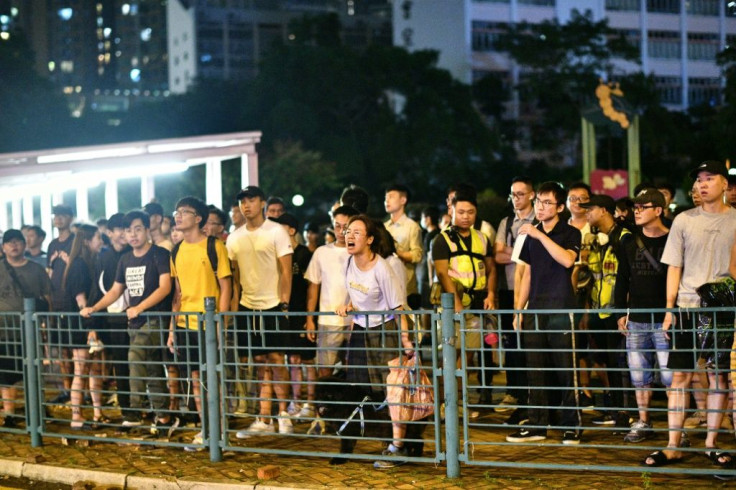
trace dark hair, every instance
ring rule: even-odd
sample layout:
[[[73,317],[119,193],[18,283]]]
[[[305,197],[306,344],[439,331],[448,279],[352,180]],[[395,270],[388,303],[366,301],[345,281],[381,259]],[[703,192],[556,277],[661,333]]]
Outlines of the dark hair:
[[[109,217],[107,223],[108,229],[125,228],[124,217],[124,213],[115,213]]]
[[[163,216],[164,212],[162,205],[156,202],[150,202],[143,206],[143,211],[151,216],[155,215],[159,215]]]
[[[661,182],[656,185],[657,190],[658,189],[665,189],[669,191],[670,195],[674,198],[676,191],[675,186],[668,182]]]
[[[366,228],[367,237],[373,237],[373,241],[370,245],[371,251],[379,255],[382,250],[382,237],[379,226],[383,227],[383,223],[372,218],[364,214],[359,214],[351,217],[348,222],[348,227],[354,222],[359,221],[363,222]]]
[[[78,259],[83,260],[87,268],[90,277],[94,278],[95,255],[85,243],[93,238],[95,234],[99,233],[97,226],[85,223],[78,224],[76,233],[70,249],[68,263],[64,271],[62,282],[62,287],[66,289],[66,283],[68,275],[73,263]]]
[[[473,194],[477,196],[477,192],[476,187],[472,184],[465,182],[461,182],[463,183],[459,183],[449,186],[446,194],[448,195],[453,192],[462,192],[468,194]]]
[[[343,205],[333,210],[331,214],[333,218],[337,215],[343,215],[349,218],[360,213],[356,209],[351,206]]]
[[[533,183],[532,179],[526,176],[515,176],[511,181],[511,185],[515,184],[516,183],[522,183],[532,188],[533,190]]]
[[[385,259],[387,258],[396,252],[396,246],[394,237],[390,233],[382,222],[376,222],[377,226],[377,231],[381,238],[378,249],[376,253]]]
[[[100,226],[107,226],[108,223],[108,219],[104,218],[101,218],[96,221],[96,225],[99,227]]]
[[[393,191],[398,192],[401,196],[405,197],[408,203],[411,198],[411,193],[408,187],[402,184],[393,184],[387,188],[386,187],[385,193]]]
[[[134,220],[140,219],[146,229],[150,229],[150,215],[144,211],[138,210],[134,210],[125,214],[123,218],[123,225],[125,229],[129,228]]]
[[[438,208],[435,206],[428,206],[423,208],[421,212],[424,215],[430,218],[431,221],[436,227],[439,223],[440,213]]]
[[[29,225],[27,228],[28,231],[34,231],[38,237],[40,237],[42,241],[46,238],[46,233],[40,226],[36,225]]]
[[[181,207],[189,207],[195,210],[196,214],[202,218],[199,224],[199,229],[203,228],[209,215],[209,211],[207,205],[201,200],[193,196],[188,196],[179,200],[175,206],[176,211]]]
[[[357,213],[366,213],[369,205],[369,195],[366,190],[358,186],[351,184],[351,185],[343,189],[340,199],[341,206],[350,206],[359,212]]]
[[[586,190],[589,195],[592,195],[592,191],[590,186],[584,182],[580,181],[574,183],[569,186],[567,192],[568,192],[575,189],[582,189]],[[567,198],[566,197],[561,200],[563,201]],[[550,191],[546,191],[544,192],[548,192]]]
[[[453,207],[457,202],[468,202],[472,204],[477,208],[477,196],[473,189],[468,188],[464,186],[458,188],[455,192],[455,194],[452,200]]]
[[[553,194],[558,206],[565,206],[567,194],[565,190],[562,185],[557,182],[552,181],[548,181],[540,185],[536,192],[537,196],[547,193],[551,193]],[[582,186],[575,188],[583,188]],[[586,187],[588,185],[583,183]]]
[[[279,197],[275,196],[270,196],[266,201],[266,208],[273,204],[279,204],[286,208],[285,203],[283,199]]]
[[[214,205],[208,205],[208,214],[215,214],[225,227],[227,227],[229,219],[228,218],[228,214]]]

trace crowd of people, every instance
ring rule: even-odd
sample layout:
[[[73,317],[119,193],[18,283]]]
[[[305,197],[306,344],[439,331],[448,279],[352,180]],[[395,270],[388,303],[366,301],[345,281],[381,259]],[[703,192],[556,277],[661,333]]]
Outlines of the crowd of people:
[[[315,383],[342,362],[347,382],[367,387],[379,397],[385,389],[389,361],[401,351],[411,358],[423,340],[415,337],[406,311],[437,307],[439,293],[453,293],[455,310],[465,312],[466,365],[485,366],[479,401],[509,415],[509,443],[546,440],[549,424],[562,429],[562,444],[579,445],[582,435],[581,408],[595,406],[601,413],[592,423],[620,428],[626,442],[637,443],[653,436],[650,406],[655,382],[668,388],[668,446],[645,457],[644,466],[661,466],[681,461],[687,423],[707,426],[706,455],[717,467],[732,468],[733,456],[718,449],[717,438],[729,397],[729,358],[699,364],[692,335],[698,319],[687,309],[700,306],[699,287],[736,275],[736,182],[722,162],[707,161],[691,171],[693,208],[673,215],[674,186],[641,184],[632,196],[616,200],[580,182],[567,186],[517,176],[510,184],[510,211],[495,227],[479,218],[476,188],[462,183],[449,188],[444,209],[429,205],[413,220],[409,215],[410,189],[400,183],[385,189],[385,222],[367,216],[370,195],[359,186],[347,186],[330,211],[330,226],[322,232],[314,223],[303,227],[281,199],[267,196],[257,185],[239,191],[229,213],[189,196],[177,201],[172,219],[156,201],[124,214],[119,212],[94,224],[74,223],[73,208],[63,204],[53,206],[55,236],[44,253],[45,230],[35,225],[5,231],[2,244],[4,273],[0,273],[0,312],[22,311],[24,297],[36,298],[42,311],[80,314],[81,321],[49,316],[47,343],[60,346],[62,390],[50,403],[71,402],[71,429],[82,430],[110,423],[101,410],[106,369],[101,357],[112,361],[123,427],[140,427],[146,406],[153,408],[155,430],[170,434],[179,424],[176,381],[184,371],[191,382],[197,413],[202,413],[199,361],[202,338],[197,316],[180,313],[204,312],[204,298],[214,297],[217,312],[249,312],[253,321],[232,320],[238,364],[256,366],[258,383],[258,412],[251,426],[236,433],[237,439],[293,431],[292,419],[315,418]],[[23,376],[11,342],[0,343],[0,373],[5,427],[16,426],[14,385]],[[393,436],[376,468],[389,468],[407,461],[403,441],[406,424],[393,420]],[[493,405],[491,381],[498,368],[493,357],[501,342],[507,384],[502,400]],[[612,310],[680,308],[678,314],[616,313]],[[604,388],[603,403],[595,403],[589,373],[595,372]],[[544,314],[493,315],[480,310],[546,310]],[[685,421],[692,387],[698,411]],[[93,419],[84,419],[85,393],[89,393]],[[176,353],[189,361],[182,366],[171,360]],[[17,340],[10,328],[4,329],[4,340]],[[627,393],[635,393],[636,409],[630,408]],[[417,317],[426,330],[432,327],[426,318]],[[574,309],[591,309],[589,313],[570,315]],[[194,445],[203,443],[201,430],[194,438]],[[289,312],[331,314],[291,316]],[[100,317],[99,311],[121,315]]]

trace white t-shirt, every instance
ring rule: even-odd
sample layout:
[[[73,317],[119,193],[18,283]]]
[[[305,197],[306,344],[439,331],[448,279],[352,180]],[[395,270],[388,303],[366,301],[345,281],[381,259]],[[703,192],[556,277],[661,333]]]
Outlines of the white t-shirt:
[[[345,282],[354,311],[384,311],[396,309],[403,305],[400,282],[386,261],[378,255],[375,265],[370,270],[362,271],[356,266],[354,259],[348,260],[345,276]],[[371,328],[379,325],[394,318],[393,315],[367,315],[353,314],[353,320],[358,326]],[[366,317],[369,321],[366,326]]]
[[[240,283],[242,288],[240,304],[248,308],[256,310],[263,310],[273,308],[279,304],[280,300],[278,288],[280,273],[279,275],[278,258],[294,253],[289,236],[282,226],[267,219],[258,229],[252,231],[243,226],[234,231],[228,238],[226,243],[229,259],[237,261],[240,275]]]
[[[399,282],[400,288],[400,294],[403,302],[402,303],[403,305],[407,305],[406,298],[407,300],[407,282],[406,269],[403,262],[401,260],[395,253],[385,259],[391,268]]]
[[[707,213],[701,206],[679,214],[674,219],[661,260],[662,263],[683,268],[678,291],[677,305],[681,307],[698,307],[701,301],[695,289],[706,283],[729,276],[730,251],[736,232],[736,210],[731,208],[723,213]]]
[[[319,247],[315,250],[304,276],[309,282],[320,285],[319,312],[333,312],[340,306],[346,304],[348,295],[346,289],[344,272],[349,255],[346,247],[337,247],[333,242]],[[350,317],[331,316],[318,316],[316,323],[325,325],[338,326],[348,326],[351,322]]]

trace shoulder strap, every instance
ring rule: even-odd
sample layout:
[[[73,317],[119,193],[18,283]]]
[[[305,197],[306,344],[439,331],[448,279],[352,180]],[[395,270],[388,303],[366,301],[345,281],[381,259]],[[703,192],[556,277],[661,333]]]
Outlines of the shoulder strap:
[[[208,240],[207,247],[207,252],[210,262],[212,268],[216,278],[218,277],[218,258],[216,248],[216,244],[217,238],[212,236],[208,236],[207,239]]]
[[[172,249],[171,254],[172,261],[176,267],[176,257],[178,253],[180,246],[182,242],[178,242]]]
[[[28,292],[20,281],[15,270],[15,268],[8,263],[4,258],[2,261],[8,272],[12,280],[20,291],[24,298],[29,298],[34,296],[27,293]]]
[[[649,263],[650,263],[657,273],[663,273],[663,267],[661,263],[655,259],[646,247],[642,239],[639,234],[634,234],[634,238],[639,251],[643,254]]]

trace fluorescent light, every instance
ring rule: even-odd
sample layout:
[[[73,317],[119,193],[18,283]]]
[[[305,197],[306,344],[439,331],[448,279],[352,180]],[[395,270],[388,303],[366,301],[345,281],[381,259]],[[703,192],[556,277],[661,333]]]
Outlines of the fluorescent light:
[[[96,150],[76,152],[64,153],[40,156],[37,159],[37,163],[41,164],[58,163],[85,160],[89,160],[140,155],[145,153],[145,149],[140,147],[124,147],[122,148],[116,148],[101,150]]]
[[[154,144],[148,146],[148,153],[163,153],[168,152],[192,150],[210,148],[219,148],[233,146],[246,143],[249,141],[241,138],[221,141],[217,140],[202,141],[194,142],[176,143]]]

